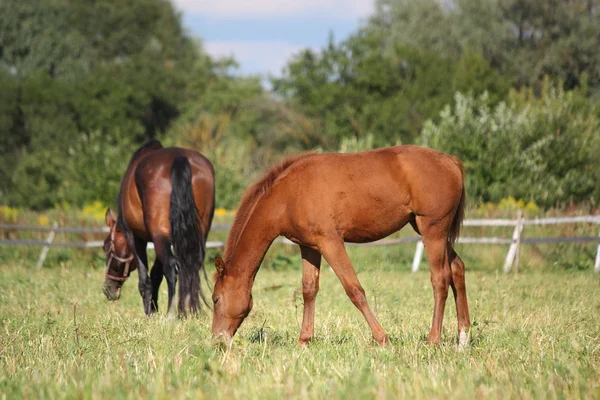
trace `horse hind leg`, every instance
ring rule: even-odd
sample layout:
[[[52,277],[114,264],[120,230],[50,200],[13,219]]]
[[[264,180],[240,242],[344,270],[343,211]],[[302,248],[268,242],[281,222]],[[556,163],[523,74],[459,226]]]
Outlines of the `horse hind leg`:
[[[465,265],[456,252],[450,247],[449,252],[450,263],[452,274],[452,278],[451,285],[455,299],[458,324],[458,335],[459,333],[458,349],[461,350],[468,346],[468,332],[470,328],[470,321],[467,298],[465,280]]]
[[[430,277],[432,285],[434,298],[434,309],[431,329],[428,338],[428,343],[436,345],[440,343],[445,306],[448,294],[448,290],[452,280],[452,273],[450,267],[448,253],[447,227],[437,221],[429,220],[422,216],[416,218],[416,224],[421,234],[427,255],[430,268]]]
[[[152,308],[153,312],[158,312],[158,301],[159,289],[163,279],[163,269],[162,264],[157,257],[151,271],[152,293]]]

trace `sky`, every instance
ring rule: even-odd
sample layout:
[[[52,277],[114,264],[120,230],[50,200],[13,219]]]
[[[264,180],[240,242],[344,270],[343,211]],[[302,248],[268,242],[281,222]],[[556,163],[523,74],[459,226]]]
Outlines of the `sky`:
[[[182,13],[184,26],[193,36],[201,38],[205,49],[210,55],[217,57],[233,56],[240,64],[239,75],[259,74],[265,77],[269,75],[280,76],[282,68],[292,55],[307,47],[318,51],[327,44],[329,32],[333,32],[336,42],[342,40],[355,31],[372,12],[374,7],[374,0],[179,0],[173,0],[176,7]]]

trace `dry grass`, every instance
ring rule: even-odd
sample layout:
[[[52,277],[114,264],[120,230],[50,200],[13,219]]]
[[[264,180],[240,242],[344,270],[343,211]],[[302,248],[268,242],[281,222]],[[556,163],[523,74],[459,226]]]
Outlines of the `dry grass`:
[[[471,349],[460,353],[455,350],[456,320],[452,298],[447,303],[443,345],[435,349],[424,344],[432,315],[433,300],[427,272],[412,274],[395,270],[382,261],[367,268],[365,261],[357,260],[359,276],[380,321],[391,337],[391,347],[383,350],[373,345],[366,323],[349,301],[333,273],[325,266],[317,303],[316,338],[306,350],[296,347],[302,310],[299,268],[278,271],[263,269],[258,276],[254,291],[255,308],[241,328],[231,348],[214,348],[210,338],[210,316],[181,321],[163,314],[150,318],[144,316],[135,280],[126,283],[121,301],[108,304],[101,293],[102,269],[66,263],[50,265],[40,272],[17,264],[3,266],[0,287],[0,392],[3,398],[355,398],[600,398],[600,278],[590,271],[523,273],[516,277],[478,270],[467,275],[472,322]]]

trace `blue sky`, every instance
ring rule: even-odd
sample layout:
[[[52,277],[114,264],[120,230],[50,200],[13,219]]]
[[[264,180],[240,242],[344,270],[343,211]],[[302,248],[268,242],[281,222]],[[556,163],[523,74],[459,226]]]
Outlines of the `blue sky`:
[[[342,40],[357,29],[363,20],[371,14],[374,6],[374,0],[245,0],[173,0],[178,10],[182,12],[184,25],[192,35],[203,39],[205,49],[215,57],[233,56],[240,64],[240,74],[279,75],[290,56],[305,48],[320,49],[327,43],[329,32],[333,32],[337,41]]]

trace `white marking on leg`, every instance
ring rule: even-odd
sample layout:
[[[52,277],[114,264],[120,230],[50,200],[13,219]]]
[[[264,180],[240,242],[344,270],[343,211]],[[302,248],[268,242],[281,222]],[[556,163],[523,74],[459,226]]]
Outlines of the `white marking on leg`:
[[[167,314],[168,316],[173,318],[177,318],[176,305],[176,297],[178,296],[173,296],[173,298],[170,304],[168,304]]]
[[[459,336],[458,351],[461,351],[465,349],[469,346],[468,340],[468,335],[465,329],[461,329]]]

